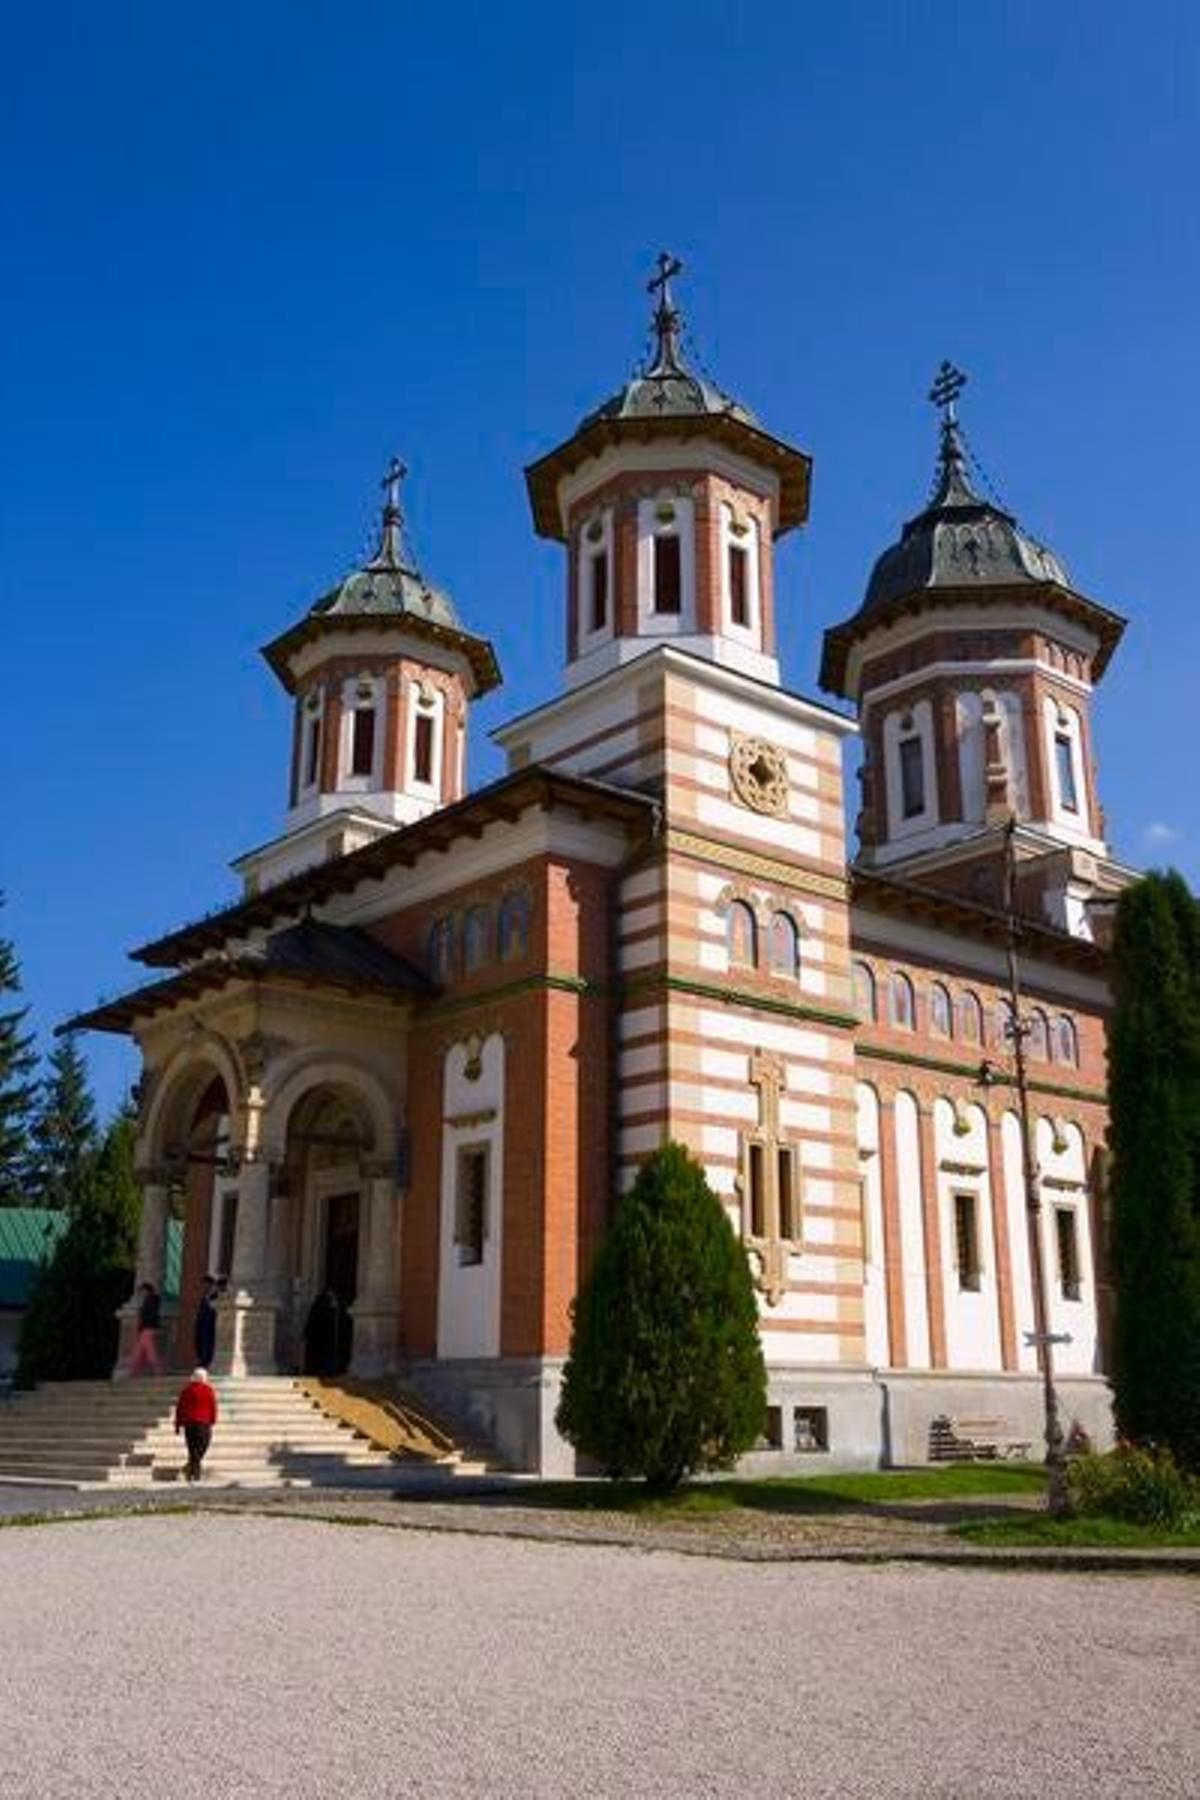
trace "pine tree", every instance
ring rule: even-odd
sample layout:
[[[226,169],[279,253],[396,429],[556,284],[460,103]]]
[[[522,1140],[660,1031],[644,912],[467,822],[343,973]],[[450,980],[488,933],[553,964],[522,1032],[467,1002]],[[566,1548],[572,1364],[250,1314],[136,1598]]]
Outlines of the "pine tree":
[[[130,1293],[134,1277],[139,1196],[134,1170],[135,1121],[131,1112],[124,1109],[110,1124],[100,1144],[86,1156],[69,1224],[39,1278],[23,1319],[18,1354],[18,1381],[26,1385],[37,1381],[105,1378],[111,1372],[118,1348],[117,1309]]]
[[[36,1090],[31,1077],[36,1066],[31,1034],[24,1030],[28,1007],[3,1009],[3,996],[21,992],[19,965],[11,942],[0,938],[0,1205],[21,1204],[26,1197],[23,1190],[29,1151],[29,1123]]]
[[[1180,876],[1153,874],[1123,894],[1118,906],[1112,966],[1114,1008],[1110,1032],[1110,1139],[1112,1150],[1113,1265],[1116,1293],[1113,1376],[1118,1426],[1124,1436],[1168,1446],[1185,1466],[1200,1468],[1200,917],[1194,900]]]
[[[671,1142],[644,1163],[633,1187],[622,1199],[575,1305],[571,1346],[557,1418],[560,1430],[576,1447],[613,1475],[642,1476],[656,1491],[668,1491],[695,1470],[727,1468],[757,1441],[765,1420],[766,1380],[753,1286],[745,1253],[702,1169],[683,1147]]]
[[[32,1127],[32,1145],[26,1189],[30,1202],[56,1209],[73,1207],[79,1197],[90,1154],[96,1147],[97,1126],[94,1102],[89,1087],[86,1066],[74,1034],[69,1034],[56,1044],[49,1057],[49,1072],[40,1086]]]

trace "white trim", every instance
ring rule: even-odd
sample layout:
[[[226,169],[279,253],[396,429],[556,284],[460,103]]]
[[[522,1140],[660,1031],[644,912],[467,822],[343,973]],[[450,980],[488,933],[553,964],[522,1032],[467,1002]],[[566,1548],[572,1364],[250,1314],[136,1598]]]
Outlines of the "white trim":
[[[1051,675],[1055,681],[1087,701],[1094,692],[1093,684],[1068,675],[1041,658],[1001,658],[950,662],[942,661],[922,665],[889,681],[875,685],[862,694],[859,715],[865,720],[872,709],[902,694],[913,686],[922,685],[933,679],[948,679],[956,683],[962,678],[978,679],[991,686],[1007,678],[1040,672]]]
[[[669,440],[639,444],[627,442],[609,446],[560,481],[557,490],[561,527],[565,533],[568,515],[579,501],[616,475],[685,469],[721,477],[770,503],[775,526],[778,522],[779,478],[756,462],[739,456],[724,445],[698,438],[687,441]]]
[[[348,793],[368,793],[381,787],[386,719],[385,711],[386,685],[383,677],[364,674],[345,678],[341,687],[342,714],[338,758],[338,787]],[[357,711],[369,709],[375,713],[371,771],[357,775],[352,772],[354,718]],[[369,697],[364,700],[360,694],[361,689],[369,689]]]
[[[760,651],[762,644],[761,565],[759,526],[757,519],[748,511],[735,520],[744,528],[740,533],[734,532],[735,510],[730,502],[722,501],[720,508],[719,554],[720,558],[719,581],[722,627],[733,642]],[[746,581],[747,623],[739,626],[733,619],[730,555],[732,549],[743,551],[746,559]]]
[[[691,497],[665,490],[660,494],[639,500],[637,514],[637,618],[639,635],[650,637],[685,636],[696,632],[695,506]],[[658,538],[678,538],[680,561],[680,606],[678,612],[660,612],[655,609],[655,543]],[[673,516],[667,521],[658,515],[668,509]]]
[[[415,798],[437,802],[442,798],[443,776],[443,744],[445,725],[445,694],[441,688],[409,677],[405,682],[407,706],[404,789]],[[432,719],[431,769],[432,773],[430,781],[418,780],[416,773],[416,726],[418,717]]]
[[[616,565],[612,506],[607,506],[582,522],[576,536],[577,633],[574,659],[611,641],[615,634],[615,573]],[[604,625],[593,629],[595,564],[602,558],[607,561],[607,597]],[[599,522],[601,536],[590,540],[588,533]]]

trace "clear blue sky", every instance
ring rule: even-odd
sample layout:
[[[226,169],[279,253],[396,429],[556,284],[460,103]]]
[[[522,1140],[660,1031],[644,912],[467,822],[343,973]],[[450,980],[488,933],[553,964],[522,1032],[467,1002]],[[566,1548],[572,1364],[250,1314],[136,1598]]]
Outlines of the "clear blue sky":
[[[226,860],[279,830],[284,799],[288,707],[256,651],[356,560],[368,541],[382,465],[394,449],[411,463],[408,503],[423,567],[496,642],[508,681],[474,721],[473,779],[500,772],[485,729],[556,689],[561,639],[560,552],[532,537],[521,471],[627,374],[645,344],[648,266],[665,245],[689,264],[679,297],[712,374],[815,458],[812,526],[780,556],[787,678],[813,692],[821,627],[855,607],[874,556],[926,494],[935,441],[926,388],[943,355],[970,371],[963,417],[994,483],[1027,524],[1063,554],[1079,586],[1133,621],[1098,703],[1101,783],[1118,852],[1198,875],[1196,500],[1200,8],[1187,4],[881,4],[730,7],[726,0],[656,6],[225,4],[185,10],[115,4],[7,7],[1,80],[0,559],[7,676],[0,731],[4,794],[0,881],[39,1030],[137,978],[124,949],[233,896]],[[117,1100],[134,1064],[114,1040],[90,1041],[103,1103]]]

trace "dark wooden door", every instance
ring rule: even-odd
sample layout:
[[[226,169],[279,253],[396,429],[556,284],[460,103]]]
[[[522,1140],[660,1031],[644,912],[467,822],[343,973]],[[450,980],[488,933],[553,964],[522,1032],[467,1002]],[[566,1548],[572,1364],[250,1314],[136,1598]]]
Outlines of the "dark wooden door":
[[[339,1302],[339,1340],[337,1360],[338,1373],[348,1366],[352,1349],[352,1318],[349,1310],[357,1295],[359,1216],[360,1199],[357,1193],[332,1195],[327,1202],[325,1245],[325,1285],[333,1290]]]

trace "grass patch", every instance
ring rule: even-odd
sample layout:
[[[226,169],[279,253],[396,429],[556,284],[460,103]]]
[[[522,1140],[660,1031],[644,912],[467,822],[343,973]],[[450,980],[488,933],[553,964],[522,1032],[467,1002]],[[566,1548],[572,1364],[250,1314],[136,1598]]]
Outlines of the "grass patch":
[[[1054,1548],[1126,1548],[1131,1549],[1200,1548],[1200,1524],[1173,1531],[1098,1517],[1077,1517],[1060,1519],[1034,1513],[1011,1518],[971,1521],[956,1527],[956,1536],[975,1545],[1000,1548],[1043,1547]]]
[[[911,1502],[952,1502],[965,1499],[1014,1496],[1041,1492],[1046,1478],[1040,1467],[1013,1463],[985,1463],[933,1469],[883,1471],[735,1481],[722,1480],[692,1484],[669,1496],[651,1496],[641,1483],[594,1481],[543,1484],[523,1490],[519,1502],[576,1511],[611,1511],[699,1517],[738,1511],[816,1513]]]

